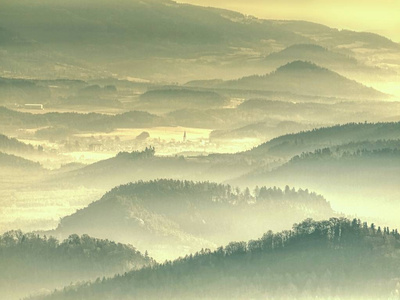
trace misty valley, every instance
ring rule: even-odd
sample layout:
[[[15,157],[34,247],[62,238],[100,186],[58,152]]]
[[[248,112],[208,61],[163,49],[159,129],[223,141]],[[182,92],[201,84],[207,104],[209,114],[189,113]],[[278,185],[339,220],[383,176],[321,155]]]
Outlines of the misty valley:
[[[400,43],[375,33],[338,29],[307,21],[263,19],[224,9],[180,3],[168,0],[36,0],[0,0],[0,299],[17,300],[246,299],[400,299],[400,79]]]

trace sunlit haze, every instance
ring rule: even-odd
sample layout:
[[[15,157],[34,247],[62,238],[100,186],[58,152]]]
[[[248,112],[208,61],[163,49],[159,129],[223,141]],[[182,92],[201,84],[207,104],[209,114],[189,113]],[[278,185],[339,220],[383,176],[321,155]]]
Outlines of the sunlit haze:
[[[400,1],[312,0],[98,0],[0,0],[0,300],[97,300],[308,299],[367,300],[400,299],[400,42]]]
[[[339,29],[343,29],[372,32],[383,35],[397,42],[400,42],[400,1],[394,0],[386,0],[378,1],[368,0],[364,1],[352,0],[347,1],[345,0],[332,1],[328,0],[285,0],[281,1],[265,0],[250,0],[246,1],[238,0],[180,0],[177,2],[186,3],[223,8],[255,16],[259,18],[272,19],[284,19],[303,20],[320,23]]]

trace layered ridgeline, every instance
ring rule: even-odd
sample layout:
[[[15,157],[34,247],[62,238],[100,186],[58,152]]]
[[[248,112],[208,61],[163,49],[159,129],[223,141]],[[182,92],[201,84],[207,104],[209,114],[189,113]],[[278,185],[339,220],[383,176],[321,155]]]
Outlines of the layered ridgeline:
[[[22,171],[23,170],[34,170],[38,171],[42,169],[41,165],[37,162],[34,162],[30,160],[17,156],[0,152],[0,166],[1,168],[18,169]]]
[[[109,276],[150,265],[154,262],[147,256],[143,255],[133,247],[105,240],[94,239],[86,235],[79,236],[75,234],[62,241],[52,238],[41,237],[33,233],[23,233],[19,231],[9,231],[0,236],[0,298],[12,300],[41,292],[50,291],[73,282],[91,280],[105,276]]]
[[[274,234],[270,231],[258,239],[247,242],[233,242],[212,252],[206,249],[197,253],[175,261],[136,271],[101,282],[67,287],[46,297],[39,297],[34,299],[58,300],[147,299],[196,299],[200,298],[221,299],[390,299],[398,299],[399,285],[398,270],[400,266],[400,236],[397,230],[392,230],[388,227],[383,228],[356,220],[330,218],[332,219],[317,222],[309,219],[294,225],[293,229]]]
[[[31,153],[35,150],[33,146],[29,144],[26,144],[17,140],[16,138],[11,138],[5,135],[1,134],[0,135],[0,151],[8,153]]]
[[[233,179],[254,170],[257,165],[253,165],[253,161],[241,156],[224,156],[226,155],[192,157],[174,156],[165,157],[156,155],[156,151],[154,147],[146,147],[143,151],[123,152],[118,153],[115,157],[97,162],[68,172],[61,172],[49,178],[45,184],[62,184],[67,186],[76,185],[88,187],[93,187],[107,190],[119,185],[142,180],[154,180],[160,178],[168,178],[182,180],[191,180],[202,181],[209,180],[217,182],[222,182],[228,179]]]
[[[96,113],[59,113],[53,112],[42,114],[35,114],[8,109],[4,107],[0,107],[0,124],[4,127],[13,132],[21,127],[22,123],[24,128],[37,129],[37,138],[42,138],[53,133],[58,133],[54,136],[58,135],[63,136],[62,130],[69,134],[75,133],[79,131],[87,131],[104,132],[119,128],[139,128],[157,126],[170,125],[162,117],[141,111],[131,111],[119,114],[111,115]]]
[[[229,104],[228,98],[221,95],[213,91],[204,91],[200,90],[175,87],[166,87],[162,88],[149,90],[140,96],[140,101],[137,107],[144,109],[148,109],[152,110],[156,109],[161,110],[175,110],[192,108],[199,109],[208,109],[222,107],[225,105]]]
[[[305,61],[310,61],[322,67],[327,68],[344,75],[349,76],[366,75],[368,72],[372,76],[380,77],[390,75],[395,75],[396,73],[387,69],[368,66],[347,53],[342,53],[333,51],[330,49],[321,46],[316,43],[309,43],[307,44],[294,44],[284,49],[270,54],[265,57],[249,62],[257,65],[261,65],[267,68],[277,68],[288,63],[298,60]]]
[[[321,196],[306,190],[295,190],[288,187],[284,190],[264,187],[256,188],[253,193],[248,189],[241,191],[230,186],[207,182],[198,182],[170,180],[158,180],[146,182],[137,182],[117,187],[104,195],[100,200],[95,202],[71,215],[61,219],[59,226],[52,234],[67,236],[72,233],[85,234],[133,244],[143,251],[148,250],[151,256],[157,259],[162,259],[175,257],[193,252],[203,247],[213,247],[217,244],[224,243],[237,239],[247,239],[254,238],[268,229],[280,230],[290,227],[292,223],[303,219],[307,217],[324,218],[335,215],[327,201]]]
[[[400,140],[400,122],[387,122],[385,123],[351,123],[329,127],[325,127],[301,132],[293,134],[287,134],[273,139],[249,151],[245,152],[248,155],[263,155],[267,154],[286,158],[290,158],[303,152],[310,152],[319,149],[338,146],[346,144],[357,145],[361,148],[363,143],[367,145],[370,142],[381,142],[376,144],[386,147],[382,142],[383,140]]]
[[[349,213],[356,212],[363,215],[371,216],[379,212],[380,218],[390,218],[391,224],[398,224],[397,212],[400,207],[398,184],[400,177],[400,155],[399,140],[390,142],[394,148],[387,147],[374,150],[365,150],[363,143],[358,146],[362,149],[352,150],[337,150],[326,148],[296,156],[287,163],[277,168],[270,170],[260,169],[231,182],[250,186],[265,182],[269,182],[278,186],[288,184],[302,187],[306,186],[323,194],[330,199],[336,209]],[[378,143],[371,148],[380,147]]]
[[[160,1],[149,0],[141,1],[120,0],[111,2],[106,0],[97,1],[91,0],[62,2],[45,0],[35,1],[24,0],[18,1],[2,0],[0,18],[0,44],[5,51],[1,58],[2,65],[6,74],[51,78],[80,78],[109,76],[115,74],[119,77],[133,76],[141,78],[174,81],[185,81],[198,78],[204,78],[204,74],[212,74],[216,79],[222,76],[231,78],[243,76],[243,66],[247,66],[249,60],[262,60],[267,54],[278,51],[295,44],[316,44],[334,51],[356,56],[362,61],[368,62],[367,58],[374,54],[374,62],[390,69],[396,63],[395,59],[391,59],[389,64],[386,58],[398,55],[399,45],[381,36],[370,33],[361,33],[330,28],[319,24],[301,21],[261,20],[226,10],[198,7],[166,0]],[[252,74],[261,69],[256,65],[249,68],[245,73]]]
[[[288,161],[293,157],[304,152],[312,152],[318,149],[333,148],[353,142],[359,144],[353,145],[353,151],[364,150],[364,142],[385,141],[396,140],[400,139],[399,123],[351,123],[306,131],[295,134],[287,134],[271,140],[249,151],[232,154],[217,154],[195,157],[160,157],[156,155],[155,150],[151,147],[141,152],[137,151],[126,153],[122,152],[115,157],[95,163],[77,170],[60,174],[52,178],[52,182],[63,182],[63,184],[75,184],[93,187],[98,187],[110,189],[115,186],[139,180],[153,180],[159,178],[186,179],[203,181],[208,180],[219,182],[230,181],[253,172],[259,173],[270,170]],[[235,185],[240,185],[244,188],[248,184],[253,186],[257,185],[262,186],[266,181],[262,177],[257,182],[249,181],[235,181]],[[373,149],[375,150],[390,147],[378,142]],[[279,185],[282,189],[287,183],[279,181]],[[306,184],[301,188],[310,188]]]
[[[334,72],[316,65],[314,63],[303,61],[294,61],[280,67],[275,71],[263,76],[256,75],[242,78],[237,80],[223,81],[195,81],[187,84],[190,86],[196,86],[218,88],[247,90],[284,92],[294,94],[310,96],[317,96],[363,100],[370,99],[386,99],[388,96],[372,88],[367,87],[355,81],[350,80]]]
[[[245,186],[254,186],[266,182],[279,186],[289,185],[309,188],[329,198],[334,209],[345,213],[376,217],[377,215],[386,222],[394,226],[399,226],[397,212],[400,208],[398,183],[400,179],[400,154],[399,123],[383,123],[379,124],[351,124],[320,129],[277,138],[254,149],[245,154],[257,157],[268,155],[275,155],[282,158],[282,165],[265,165],[229,183]]]

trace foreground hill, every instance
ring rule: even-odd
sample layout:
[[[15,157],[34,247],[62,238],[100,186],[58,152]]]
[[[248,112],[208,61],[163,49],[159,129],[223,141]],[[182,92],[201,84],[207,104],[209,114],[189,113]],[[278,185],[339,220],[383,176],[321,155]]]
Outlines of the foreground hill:
[[[387,227],[381,228],[373,224],[369,225],[356,219],[352,220],[332,218],[328,220],[317,222],[309,219],[294,225],[292,230],[276,233],[268,232],[258,239],[247,242],[233,242],[212,252],[207,249],[197,253],[175,261],[136,271],[101,282],[68,287],[47,297],[40,297],[35,299],[61,300],[72,299],[76,300],[129,299],[262,299],[268,298],[276,299],[397,299],[399,286],[398,269],[400,265],[400,255],[398,249],[400,245],[400,236],[397,230],[391,230]]]
[[[105,194],[100,200],[73,214],[62,219],[57,229],[51,233],[66,236],[72,233],[87,234],[103,238],[112,238],[118,241],[135,244],[139,249],[147,249],[153,258],[160,259],[175,257],[195,251],[203,247],[214,247],[217,243],[229,241],[233,239],[248,239],[259,235],[268,228],[277,229],[287,228],[292,222],[301,220],[306,217],[323,218],[334,214],[328,202],[321,196],[311,193],[307,190],[295,190],[288,187],[284,190],[264,187],[255,189],[253,196],[247,188],[242,192],[227,185],[205,182],[196,183],[189,181],[163,180],[145,182],[141,181],[118,187]]]
[[[143,255],[131,246],[119,244],[105,240],[94,239],[86,235],[81,236],[73,235],[61,242],[52,237],[44,238],[32,233],[23,233],[19,231],[10,231],[0,236],[0,298],[11,300],[42,291],[50,291],[57,287],[61,287],[70,283],[105,276],[109,276],[150,265],[153,261],[148,257]]]

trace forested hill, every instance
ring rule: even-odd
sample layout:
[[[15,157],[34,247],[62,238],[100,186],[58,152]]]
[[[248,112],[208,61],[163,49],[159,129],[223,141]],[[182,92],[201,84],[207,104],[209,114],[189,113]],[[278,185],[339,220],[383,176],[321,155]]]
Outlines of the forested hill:
[[[353,142],[387,140],[396,140],[400,139],[400,122],[390,122],[386,123],[352,123],[330,127],[326,127],[298,133],[285,135],[281,136],[263,144],[245,153],[252,155],[267,154],[291,157],[302,153],[324,148]]]
[[[307,217],[324,218],[335,215],[328,201],[321,196],[307,190],[296,190],[288,187],[284,190],[264,187],[257,188],[252,192],[248,189],[240,190],[231,186],[207,182],[199,182],[171,180],[157,180],[146,182],[141,181],[117,187],[107,193],[99,200],[69,216],[62,219],[55,233],[64,236],[73,233],[86,233],[96,237],[109,238],[126,243],[131,243],[143,250],[148,250],[151,256],[157,259],[173,258],[193,252],[202,247],[212,247],[220,243],[224,243],[234,239],[251,239],[261,234],[267,229],[281,230],[290,227],[293,222],[299,221]]]
[[[2,151],[10,153],[31,152],[35,151],[34,150],[34,146],[23,143],[14,138],[10,138],[5,135],[1,134],[0,135],[0,151]]]
[[[94,284],[68,287],[47,297],[39,297],[34,299],[58,300],[147,299],[198,299],[200,294],[202,298],[223,299],[366,299],[397,299],[400,280],[398,274],[400,266],[400,236],[397,230],[365,223],[358,220],[330,218],[332,219],[317,222],[309,219],[294,225],[292,230],[276,233],[268,232],[258,239],[247,242],[233,242],[212,252],[206,249],[178,260],[133,272]]]
[[[251,90],[264,90],[284,92],[288,92],[300,95],[308,95],[345,98],[350,99],[360,99],[364,100],[369,99],[383,99],[388,98],[388,96],[372,88],[367,87],[357,82],[342,76],[335,72],[306,61],[293,61],[278,68],[273,72],[262,76],[256,75],[242,78],[237,80],[227,81],[218,85],[218,87]]]
[[[166,121],[161,117],[142,111],[131,111],[115,115],[109,115],[97,113],[65,113],[51,112],[43,114],[35,114],[11,110],[0,106],[0,125],[14,130],[20,128],[21,124],[29,128],[47,127],[50,128],[68,128],[71,132],[78,131],[105,131],[117,128],[123,128],[127,127],[132,128],[136,127],[140,128],[148,126],[152,126],[167,125]]]
[[[238,60],[240,66],[252,59],[295,44],[317,43],[324,47],[344,52],[362,56],[361,51],[351,51],[359,48],[378,51],[383,56],[399,50],[399,45],[380,35],[333,29],[319,24],[302,21],[261,20],[230,11],[178,3],[172,1],[136,0],[79,0],[60,1],[42,0],[21,0],[17,1],[1,0],[0,23],[0,42],[4,47],[4,70],[29,77],[84,78],[108,74],[129,75],[133,73],[140,78],[167,80],[171,82],[204,78],[204,74],[221,73],[226,75],[241,73],[238,69],[228,67]],[[57,68],[58,64],[66,64],[62,71]],[[15,43],[22,49],[15,52]],[[390,66],[385,60],[385,66]]]
[[[207,109],[218,107],[222,107],[225,105],[229,104],[228,98],[224,97],[213,91],[205,91],[193,89],[170,87],[165,87],[167,88],[149,90],[140,96],[140,107],[150,108],[155,106],[159,108],[168,108],[171,110],[186,109],[190,108]]]
[[[52,237],[41,237],[33,233],[23,233],[19,231],[9,231],[0,236],[0,298],[10,300],[38,292],[38,289],[50,291],[71,283],[83,280],[95,279],[98,277],[109,276],[135,269],[152,264],[152,259],[143,255],[133,247],[105,240],[94,239],[86,235],[81,236],[73,235],[61,242]]]
[[[41,165],[37,162],[34,162],[30,160],[25,159],[21,157],[10,154],[7,154],[0,152],[0,167],[3,168],[8,168],[24,170],[30,170],[34,169],[38,170],[42,169]]]

